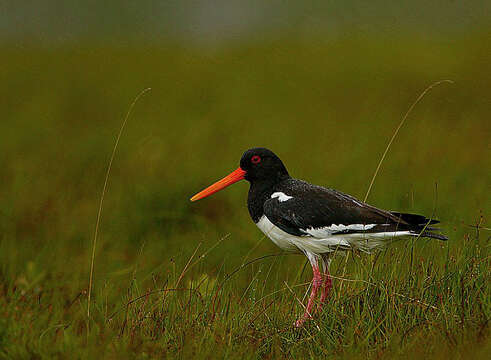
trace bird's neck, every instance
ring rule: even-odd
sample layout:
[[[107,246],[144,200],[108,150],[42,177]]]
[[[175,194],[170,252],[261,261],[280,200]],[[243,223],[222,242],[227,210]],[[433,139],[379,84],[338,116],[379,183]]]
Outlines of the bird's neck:
[[[281,182],[290,177],[286,176],[285,178],[275,179],[274,181],[270,180],[257,181],[251,182],[251,183],[248,195],[248,208],[251,218],[256,224],[264,214],[264,202],[271,198],[271,196],[275,191],[276,186]]]

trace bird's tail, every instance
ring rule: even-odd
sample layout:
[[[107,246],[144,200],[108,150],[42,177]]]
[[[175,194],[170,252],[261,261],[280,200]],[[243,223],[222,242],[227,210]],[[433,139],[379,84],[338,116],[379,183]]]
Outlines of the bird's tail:
[[[409,229],[413,236],[417,236],[437,239],[442,241],[448,240],[448,237],[440,233],[439,234],[440,229],[430,225],[438,224],[440,221],[434,219],[426,218],[425,216],[414,214],[396,212],[392,211],[392,214],[408,224]]]

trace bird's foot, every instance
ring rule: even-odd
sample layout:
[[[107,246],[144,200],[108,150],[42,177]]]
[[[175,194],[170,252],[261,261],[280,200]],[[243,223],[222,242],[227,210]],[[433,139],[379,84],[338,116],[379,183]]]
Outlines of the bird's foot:
[[[300,328],[303,327],[304,323],[305,323],[305,319],[301,318],[297,320],[296,320],[294,324],[295,329],[296,328]]]
[[[311,320],[312,318],[313,317],[308,314],[304,314],[302,317],[295,321],[294,325],[296,328],[300,328],[303,327],[303,326],[307,320]]]

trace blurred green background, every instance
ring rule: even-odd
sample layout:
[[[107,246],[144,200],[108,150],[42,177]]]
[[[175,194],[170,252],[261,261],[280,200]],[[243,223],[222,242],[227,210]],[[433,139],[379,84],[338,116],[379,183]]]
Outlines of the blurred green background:
[[[491,157],[490,148],[491,122],[491,7],[489,2],[414,1],[409,4],[357,1],[337,3],[207,1],[179,2],[31,2],[22,4],[11,2],[0,5],[0,200],[0,293],[4,304],[10,304],[15,290],[48,294],[53,303],[66,302],[87,289],[93,233],[104,176],[118,130],[131,102],[142,89],[153,88],[136,103],[122,136],[110,176],[96,252],[94,294],[96,302],[108,285],[112,307],[118,306],[131,279],[140,277],[142,289],[149,274],[168,272],[176,263],[182,268],[198,245],[202,253],[228,235],[203,261],[200,269],[189,273],[190,278],[213,273],[222,264],[229,272],[248,258],[279,252],[251,223],[246,207],[247,185],[243,182],[198,203],[189,203],[190,196],[237,167],[242,151],[259,145],[272,149],[283,159],[292,176],[344,191],[362,199],[385,147],[408,107],[429,84],[445,78],[455,82],[434,87],[410,114],[393,145],[374,184],[368,202],[379,207],[430,215],[435,211],[450,239],[448,247],[458,249],[474,223],[485,226],[490,214]],[[11,327],[12,312],[6,312],[0,337],[9,344],[16,335],[20,344],[29,344],[32,334]],[[287,257],[274,271],[303,267],[303,258]],[[235,278],[237,288],[248,286],[250,273]],[[47,320],[38,324],[40,332],[58,322]],[[82,301],[75,315],[83,319]],[[25,305],[35,315],[34,304]]]

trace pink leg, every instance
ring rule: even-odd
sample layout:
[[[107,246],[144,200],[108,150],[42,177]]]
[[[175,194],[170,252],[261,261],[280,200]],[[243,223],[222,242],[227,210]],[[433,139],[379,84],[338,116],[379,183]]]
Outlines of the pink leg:
[[[320,302],[317,308],[317,312],[321,311],[322,308],[329,294],[332,287],[332,280],[329,274],[327,267],[326,267],[324,276],[325,276],[322,286],[322,291],[320,299]]]
[[[295,322],[295,325],[297,328],[303,326],[306,320],[312,318],[312,310],[314,303],[315,298],[322,283],[322,277],[317,262],[313,262],[312,265],[313,273],[312,288],[311,292],[306,308],[305,312],[302,317]]]

